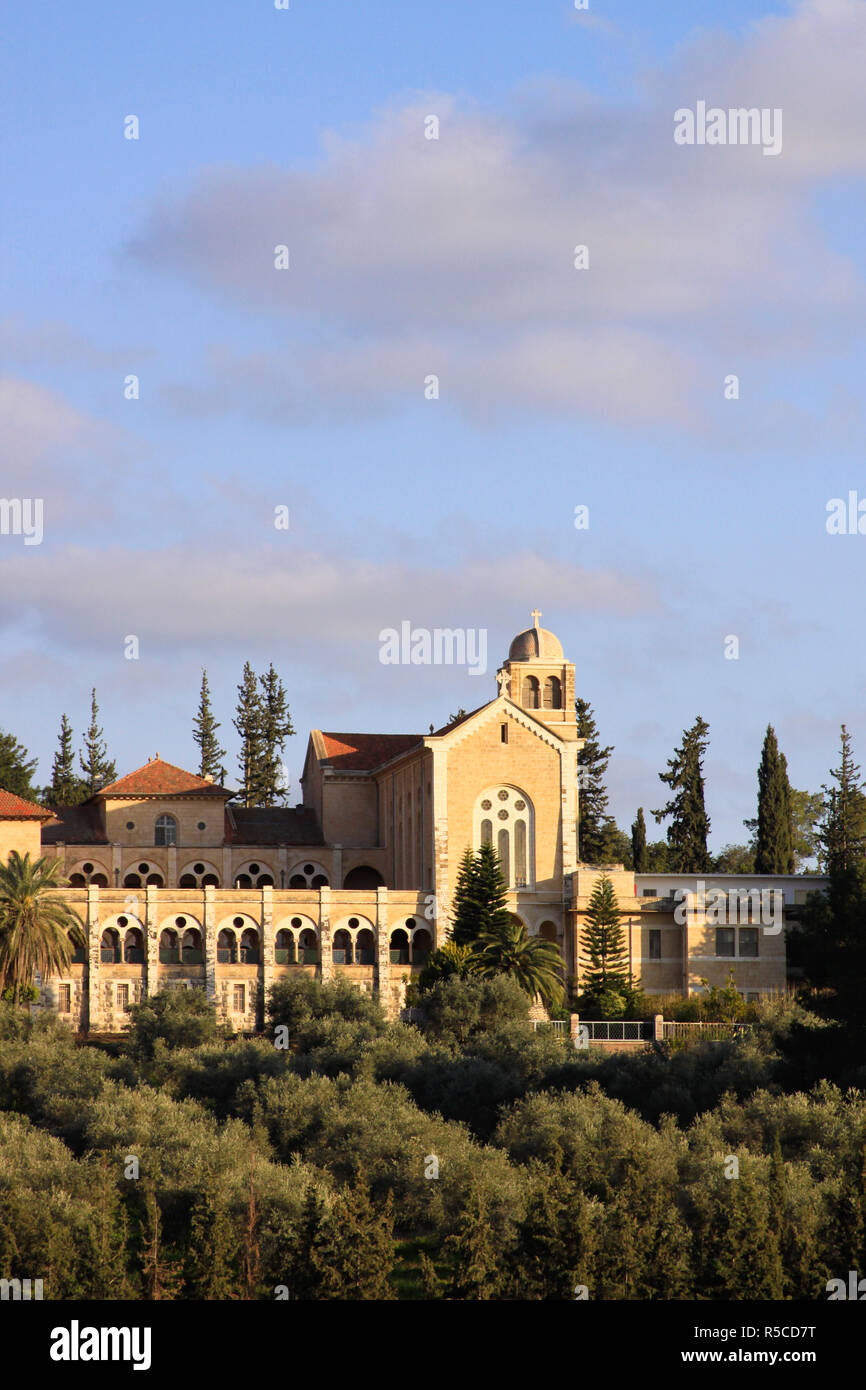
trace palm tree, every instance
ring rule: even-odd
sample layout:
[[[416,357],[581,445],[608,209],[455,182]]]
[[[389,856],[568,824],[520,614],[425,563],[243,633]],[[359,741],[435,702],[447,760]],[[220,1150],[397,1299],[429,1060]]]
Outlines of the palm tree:
[[[67,972],[71,961],[71,945],[86,945],[84,925],[76,911],[54,890],[61,886],[60,861],[43,858],[31,860],[29,853],[23,856],[13,850],[6,864],[0,863],[0,991],[12,987],[14,1005],[19,1004],[22,988],[30,985],[34,972],[39,971],[43,976]]]
[[[532,999],[537,995],[545,1006],[560,1005],[564,996],[562,979],[565,965],[556,945],[537,937],[530,937],[522,923],[512,919],[502,930],[481,935],[473,946],[473,973],[485,977],[501,973],[511,975]]]

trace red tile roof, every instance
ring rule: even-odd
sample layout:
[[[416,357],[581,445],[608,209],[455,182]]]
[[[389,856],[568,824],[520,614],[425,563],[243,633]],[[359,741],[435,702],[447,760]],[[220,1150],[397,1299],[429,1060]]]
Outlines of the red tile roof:
[[[233,793],[223,787],[173,765],[157,757],[142,767],[104,787],[96,795],[111,797],[202,794],[227,798]]]
[[[38,818],[47,820],[51,818],[51,812],[46,808],[24,799],[12,793],[0,789],[0,819],[33,819]]]
[[[421,736],[414,734],[359,734],[326,732],[320,731],[326,754],[326,763],[337,770],[370,771],[421,744]]]
[[[486,707],[486,704],[463,714],[449,723],[434,731],[430,736],[439,737],[451,731]]]

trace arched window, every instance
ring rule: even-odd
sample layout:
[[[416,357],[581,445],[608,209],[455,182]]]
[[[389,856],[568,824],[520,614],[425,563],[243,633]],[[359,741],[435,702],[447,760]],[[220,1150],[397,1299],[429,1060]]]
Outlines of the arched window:
[[[372,890],[385,885],[381,874],[376,869],[369,866],[356,866],[346,874],[343,886],[345,890]]]
[[[525,708],[538,709],[540,706],[540,691],[539,682],[537,678],[533,676],[528,676],[524,679],[523,688],[523,698],[522,702]]]
[[[119,935],[117,929],[109,928],[102,933],[101,944],[101,961],[105,964],[119,963],[121,958]]]
[[[237,960],[237,947],[234,932],[228,929],[224,929],[219,932],[217,943],[217,962],[223,964],[235,964]]]
[[[410,964],[409,938],[407,933],[402,927],[391,932],[390,939],[390,960],[392,964]]]
[[[356,963],[362,965],[375,965],[375,941],[372,929],[364,928],[357,932],[355,948],[355,955]]]
[[[555,676],[549,676],[545,681],[543,695],[543,707],[546,709],[560,709],[562,706],[561,689],[561,681]]]
[[[432,949],[432,941],[430,933],[426,928],[417,928],[413,934],[412,941],[412,964],[419,967],[425,963]]]
[[[160,935],[159,948],[159,960],[161,964],[180,964],[180,951],[177,932],[173,929],[164,929]]]
[[[184,964],[203,964],[204,959],[202,949],[201,932],[196,928],[189,928],[184,931],[182,942],[182,960]]]
[[[242,931],[240,950],[240,959],[242,964],[259,964],[259,942],[258,933],[255,928],[249,927]]]
[[[130,964],[142,964],[144,960],[144,945],[142,931],[137,928],[131,928],[126,931],[124,938],[124,962]]]
[[[507,886],[512,889],[528,888],[534,886],[534,833],[533,806],[526,794],[517,787],[503,785],[491,787],[477,798],[473,815],[473,847],[477,850],[482,844],[492,844],[496,850]]]
[[[276,933],[275,944],[275,964],[295,964],[295,943],[293,933],[286,929],[281,929]]]
[[[335,964],[344,964],[348,965],[353,963],[353,954],[351,937],[348,931],[340,928],[334,935],[332,949],[332,957]]]
[[[155,824],[155,835],[154,842],[155,846],[175,846],[177,842],[177,822],[174,816],[168,814],[164,814],[157,817]]]

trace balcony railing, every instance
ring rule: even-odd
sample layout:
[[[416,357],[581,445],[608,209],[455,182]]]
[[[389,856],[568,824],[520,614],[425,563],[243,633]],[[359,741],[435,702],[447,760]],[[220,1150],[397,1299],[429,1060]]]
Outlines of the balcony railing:
[[[390,960],[391,964],[406,965],[410,964],[410,953],[407,947],[406,949],[390,949]]]
[[[196,948],[188,948],[186,947],[182,949],[182,959],[184,964],[197,965],[202,965],[204,961],[203,951]]]
[[[180,950],[176,948],[171,948],[159,947],[159,963],[168,965],[179,964],[181,959]]]
[[[108,964],[121,963],[122,959],[120,948],[115,948],[102,946],[100,952],[100,959],[103,964]]]
[[[124,954],[124,961],[128,964],[144,964],[144,952],[143,948],[126,947]]]
[[[359,965],[375,965],[375,950],[371,948],[360,948],[356,950],[356,960]]]

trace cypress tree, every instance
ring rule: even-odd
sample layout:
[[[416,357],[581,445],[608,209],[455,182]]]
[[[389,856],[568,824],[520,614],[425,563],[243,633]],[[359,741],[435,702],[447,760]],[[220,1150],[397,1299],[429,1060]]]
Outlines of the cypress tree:
[[[250,663],[246,662],[243,669],[242,683],[237,687],[238,693],[237,713],[233,722],[241,740],[241,751],[239,757],[242,783],[241,794],[244,807],[249,807],[261,804],[263,777],[263,714],[257,680]]]
[[[227,774],[223,761],[226,751],[220,746],[217,736],[217,731],[222,725],[213,717],[207,673],[203,668],[198,711],[193,721],[193,739],[199,747],[199,775],[204,778],[210,776],[217,783],[223,784]]]
[[[671,870],[678,873],[703,873],[709,871],[711,862],[707,847],[707,838],[710,826],[704,803],[703,759],[707,745],[708,725],[699,715],[692,727],[683,733],[683,742],[668,762],[668,771],[658,775],[670,788],[673,795],[665,806],[652,812],[657,824],[670,816],[671,822],[667,831]]]
[[[775,731],[768,725],[762,749],[761,761],[758,770],[758,807],[755,864],[755,872],[761,874],[792,873],[794,868],[792,811],[791,792],[784,755],[779,752]]]
[[[643,807],[639,807],[636,818],[631,827],[633,869],[635,873],[642,873],[647,871],[647,851],[646,828]]]
[[[34,793],[32,778],[37,766],[37,760],[28,760],[27,751],[11,734],[7,734],[0,730],[0,789],[10,792],[25,799],[33,799]]]
[[[576,699],[576,709],[578,738],[585,740],[584,746],[578,753],[579,811],[578,838],[579,857],[583,863],[601,863],[605,856],[605,831],[613,822],[613,818],[607,813],[608,795],[605,784],[605,777],[613,746],[601,747],[592,707],[588,701]]]
[[[624,994],[630,987],[625,938],[612,882],[605,873],[597,879],[593,889],[580,936],[580,951],[588,964],[581,972],[580,980],[584,994],[596,997],[603,993]]]
[[[270,807],[285,800],[289,784],[283,779],[282,754],[286,739],[295,733],[287,705],[285,689],[271,662],[267,675],[259,677],[262,695],[260,700],[261,718],[261,758],[259,784],[259,804]]]
[[[99,711],[93,688],[91,699],[91,723],[84,736],[83,752],[80,756],[81,769],[84,774],[83,784],[84,798],[88,798],[115,780],[117,776],[115,762],[109,759],[102,729],[98,724],[97,718]]]
[[[58,739],[59,749],[54,755],[52,770],[52,780],[45,796],[50,805],[56,807],[66,807],[78,805],[85,797],[85,787],[75,770],[75,754],[73,746],[73,730],[65,712],[62,717]]]
[[[476,858],[471,848],[467,847],[462,856],[452,901],[452,918],[451,937],[454,943],[461,946],[468,945],[478,938],[480,931],[480,909],[476,889]]]

